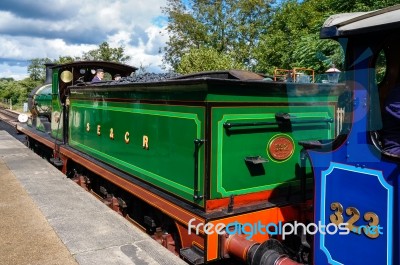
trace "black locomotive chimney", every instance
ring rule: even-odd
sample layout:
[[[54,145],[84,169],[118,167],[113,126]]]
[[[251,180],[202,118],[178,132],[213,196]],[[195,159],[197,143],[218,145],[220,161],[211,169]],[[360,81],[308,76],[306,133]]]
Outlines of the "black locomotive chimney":
[[[45,64],[46,70],[45,80],[44,84],[50,84],[52,81],[52,68],[50,68],[54,66],[57,64],[51,63],[47,63]]]

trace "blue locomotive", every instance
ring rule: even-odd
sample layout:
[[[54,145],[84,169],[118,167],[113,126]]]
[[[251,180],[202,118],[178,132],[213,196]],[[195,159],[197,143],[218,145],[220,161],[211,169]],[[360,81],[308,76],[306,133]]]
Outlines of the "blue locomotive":
[[[391,91],[395,91],[399,84],[399,55],[398,51],[400,24],[400,5],[369,13],[336,15],[327,20],[321,31],[321,37],[335,39],[341,44],[345,52],[345,71],[342,77],[351,96],[350,101],[344,103],[345,115],[341,135],[331,142],[318,141],[301,143],[304,147],[305,156],[309,158],[313,168],[315,185],[314,210],[315,214],[314,221],[324,225],[346,223],[349,233],[345,235],[334,233],[335,229],[316,234],[314,238],[314,264],[400,264],[399,247],[399,188],[398,184],[399,170],[399,154],[388,149],[385,137],[391,137],[385,132],[399,125],[400,120],[394,121],[394,124],[387,123],[387,108],[394,108],[400,104]]]

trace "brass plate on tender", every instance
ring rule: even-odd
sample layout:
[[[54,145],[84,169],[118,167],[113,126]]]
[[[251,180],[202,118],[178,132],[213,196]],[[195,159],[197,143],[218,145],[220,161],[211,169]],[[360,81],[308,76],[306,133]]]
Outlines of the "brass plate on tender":
[[[295,149],[293,140],[289,137],[285,135],[279,135],[271,140],[268,146],[268,152],[271,157],[276,160],[281,161],[289,159],[293,154]]]

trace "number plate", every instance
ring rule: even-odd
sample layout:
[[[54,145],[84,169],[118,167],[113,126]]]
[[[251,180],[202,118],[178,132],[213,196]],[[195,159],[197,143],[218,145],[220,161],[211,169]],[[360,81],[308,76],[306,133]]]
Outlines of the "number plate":
[[[321,171],[321,202],[319,205],[317,220],[320,219],[322,225],[326,226],[332,224],[338,225],[346,222],[349,233],[345,235],[337,233],[333,234],[325,233],[320,233],[318,236],[319,247],[325,255],[329,264],[375,264],[392,264],[392,222],[393,200],[393,187],[386,182],[382,175],[381,171],[362,168],[336,163],[331,163],[330,167],[325,171]],[[321,259],[317,264],[324,264]],[[317,261],[322,257],[316,257]]]

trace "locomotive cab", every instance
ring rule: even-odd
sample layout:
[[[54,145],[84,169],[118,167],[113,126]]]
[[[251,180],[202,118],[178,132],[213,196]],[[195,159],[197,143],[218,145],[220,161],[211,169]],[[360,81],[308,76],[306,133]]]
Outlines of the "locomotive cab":
[[[326,150],[319,150],[313,145],[305,146],[307,156],[313,166],[315,189],[314,205],[315,211],[314,222],[326,227],[325,233],[319,233],[314,236],[314,264],[399,264],[399,241],[398,158],[385,150],[384,144],[386,100],[398,98],[399,94],[390,94],[399,83],[400,67],[400,55],[398,50],[400,25],[398,20],[400,13],[400,5],[363,14],[346,14],[333,16],[327,20],[321,31],[321,37],[334,39],[341,43],[346,55],[344,74],[346,85],[351,92],[350,111],[346,113],[346,121],[349,130],[342,144]],[[343,227],[348,228],[345,233],[337,233]]]
[[[395,138],[399,131],[395,124],[397,122],[394,117],[398,114],[397,109],[399,103],[396,101],[399,96],[398,88],[400,87],[400,52],[397,48],[400,44],[400,39],[396,33],[390,33],[378,46],[372,62],[375,70],[376,84],[371,90],[371,105],[374,111],[371,111],[371,124],[370,133],[372,142],[379,152],[387,158],[400,161],[400,154],[399,150],[396,146],[397,141],[393,142],[392,138]]]
[[[59,65],[53,67],[52,86],[52,99],[51,130],[51,136],[65,143],[68,141],[68,117],[69,97],[70,93],[69,86],[78,86],[83,87],[91,84],[91,81],[95,74],[96,69],[101,68],[107,73],[109,77],[119,73],[122,76],[129,76],[137,70],[137,68],[128,65],[110,62],[92,61],[80,61],[71,63]]]

